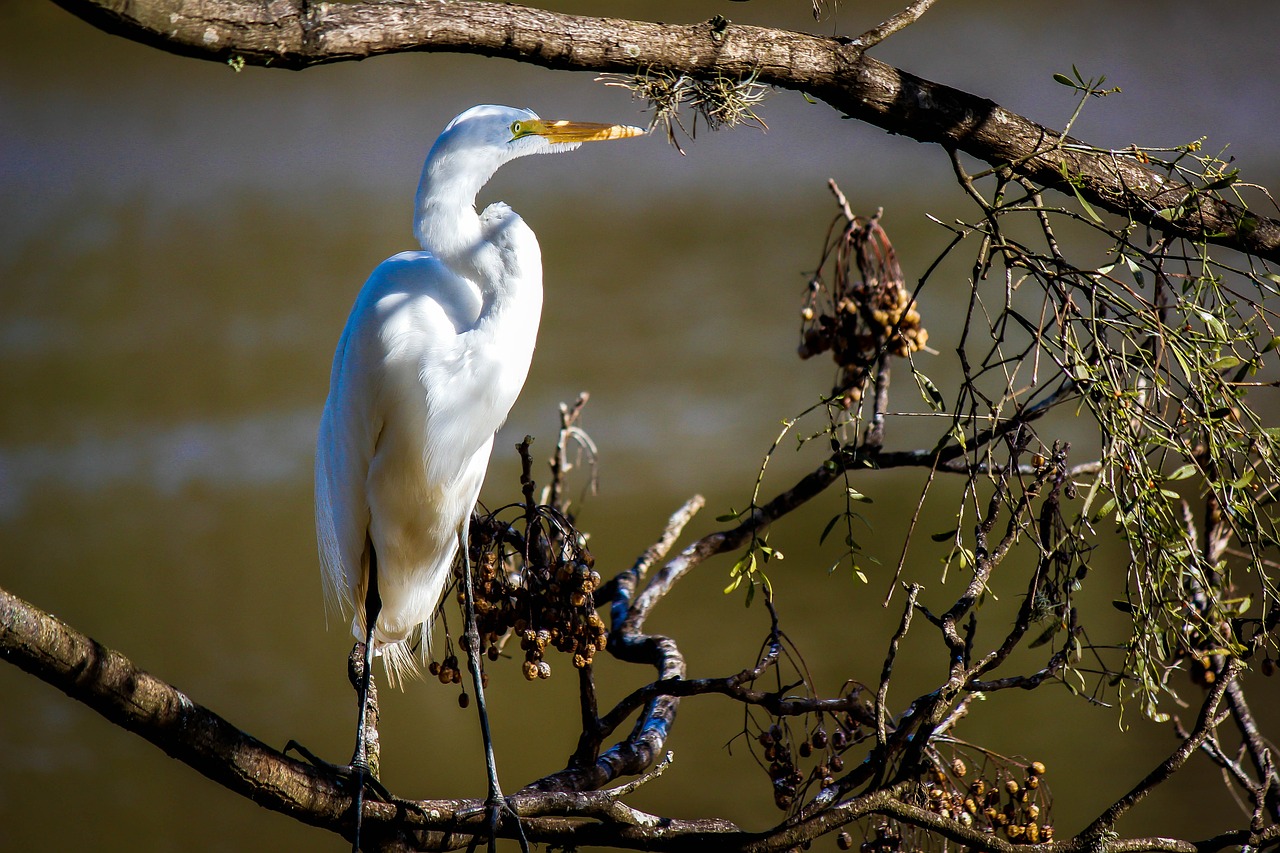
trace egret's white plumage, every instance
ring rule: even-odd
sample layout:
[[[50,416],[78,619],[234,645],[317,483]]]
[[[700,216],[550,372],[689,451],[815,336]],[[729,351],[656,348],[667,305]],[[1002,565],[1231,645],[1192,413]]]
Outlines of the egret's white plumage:
[[[373,630],[374,648],[382,653],[393,677],[415,668],[409,642],[423,625],[423,648],[487,468],[494,437],[523,386],[534,348],[542,301],[541,253],[534,234],[508,205],[496,202],[477,215],[475,195],[501,165],[520,156],[573,150],[580,142],[638,135],[639,128],[545,121],[529,110],[483,105],[461,113],[444,130],[427,157],[417,195],[414,232],[423,250],[399,253],[376,267],[358,296],[334,356],[330,390],[321,422],[316,460],[316,527],[327,592],[355,614],[351,630],[361,641],[367,636],[364,607],[371,551],[375,552],[381,608]]]

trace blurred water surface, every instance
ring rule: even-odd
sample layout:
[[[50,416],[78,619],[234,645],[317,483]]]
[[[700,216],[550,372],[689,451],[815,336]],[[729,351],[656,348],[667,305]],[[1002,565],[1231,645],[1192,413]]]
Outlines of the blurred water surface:
[[[639,105],[590,78],[472,57],[411,55],[290,73],[202,64],[108,37],[48,4],[0,2],[0,583],[126,655],[248,731],[276,745],[294,737],[334,761],[350,754],[352,698],[345,684],[346,620],[323,615],[311,519],[311,452],[334,344],[361,280],[381,258],[410,246],[411,197],[426,148],[449,117],[475,102],[527,104],[547,116],[644,123]],[[531,433],[540,456],[551,452],[558,402],[591,390],[585,425],[601,448],[600,492],[581,513],[602,567],[626,567],[689,494],[707,494],[709,509],[691,532],[711,530],[711,516],[747,502],[758,463],[785,418],[815,401],[831,380],[828,367],[795,359],[796,305],[833,210],[824,181],[835,176],[861,211],[881,206],[909,277],[917,275],[948,239],[924,214],[947,220],[966,211],[942,153],[852,122],[791,92],[777,92],[760,110],[770,129],[698,134],[683,157],[656,137],[519,163],[504,170],[482,196],[508,200],[540,234],[548,298],[530,382],[500,437],[484,498],[497,505],[517,497],[515,441]],[[1075,133],[1099,145],[1229,143],[1248,180],[1280,185],[1277,8],[1268,0],[1234,3],[1226,14],[1196,3],[944,3],[875,54],[920,75],[974,91],[1050,125],[1065,122],[1075,104],[1050,75],[1074,65],[1125,90],[1086,109]],[[15,669],[0,668],[0,849],[344,849],[339,839],[251,807]],[[774,569],[784,618],[825,690],[849,675],[874,680],[895,614],[878,606],[920,481],[908,474],[867,474],[871,552],[886,565],[863,587],[813,543],[831,508],[816,507],[777,537],[789,559]],[[1121,737],[1115,714],[1041,692],[992,698],[963,734],[1047,762],[1059,799],[1055,820],[1068,832],[1134,783],[1171,744],[1166,730],[1138,721]],[[672,742],[676,766],[635,796],[635,805],[678,816],[721,815],[761,828],[772,818],[767,779],[743,751],[723,748],[741,724],[728,701],[686,702]],[[384,781],[408,796],[480,794],[484,788],[474,721],[438,684],[414,683],[403,693],[384,691]],[[681,639],[694,676],[726,674],[747,665],[766,629],[763,613],[721,593],[729,563],[718,561],[685,580],[649,623]],[[560,765],[573,746],[572,677],[527,686],[511,666],[496,668],[492,692],[502,776],[510,787]],[[688,21],[720,13],[741,21],[855,33],[896,9],[892,2],[850,4],[816,24],[803,3],[544,3],[565,11]],[[1173,784],[1123,830],[1207,833],[1224,827],[1235,809],[1220,791]],[[960,262],[944,269],[923,308],[936,347],[947,352],[967,272]],[[922,631],[906,643],[896,698],[941,676],[939,649]],[[770,468],[769,486],[783,488],[814,459],[785,451]],[[636,673],[602,667],[604,699],[638,684]],[[923,546],[919,577],[938,597],[937,554]],[[931,425],[901,424],[900,447],[929,440]],[[1120,565],[1096,593],[1102,602],[1122,587]],[[914,389],[896,389],[903,408],[919,408]]]

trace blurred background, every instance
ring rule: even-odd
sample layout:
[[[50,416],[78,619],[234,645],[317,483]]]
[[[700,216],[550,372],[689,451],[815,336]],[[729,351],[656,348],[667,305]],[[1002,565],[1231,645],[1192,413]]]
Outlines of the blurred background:
[[[52,612],[272,745],[294,738],[337,763],[350,757],[355,699],[346,682],[347,618],[324,615],[312,524],[311,459],[333,348],[360,283],[380,259],[411,246],[412,197],[426,149],[451,116],[477,102],[528,106],[549,117],[646,124],[641,104],[591,78],[478,57],[408,54],[293,73],[195,62],[105,35],[48,3],[0,0],[0,585]],[[834,378],[829,363],[796,359],[799,301],[835,208],[824,182],[835,177],[860,212],[878,208],[912,282],[949,239],[925,214],[947,221],[970,213],[943,152],[851,121],[781,90],[759,108],[769,130],[699,131],[682,156],[659,135],[508,166],[481,195],[510,202],[539,235],[544,254],[547,305],[529,383],[499,437],[483,498],[493,506],[519,498],[514,442],[530,433],[539,460],[554,448],[557,403],[591,391],[583,424],[600,447],[599,490],[578,517],[606,574],[626,567],[659,533],[668,515],[695,492],[709,500],[691,535],[714,529],[713,516],[747,504],[760,462],[785,418],[814,403]],[[1227,144],[1247,180],[1280,188],[1279,9],[1269,0],[1229,4],[1026,0],[943,4],[873,51],[878,59],[988,98],[1050,126],[1062,126],[1075,108],[1074,94],[1050,77],[1073,66],[1124,91],[1088,105],[1074,133],[1097,146]],[[0,665],[0,850],[346,849],[341,839],[249,805],[23,672]],[[771,566],[784,626],[805,654],[819,688],[833,694],[847,677],[875,681],[900,603],[881,608],[922,481],[917,472],[865,474],[869,585],[828,567],[840,553],[815,541],[837,504],[819,504],[774,535],[787,560]],[[1075,830],[1137,781],[1174,745],[1168,728],[1048,690],[990,697],[961,728],[961,737],[1048,764],[1060,837]],[[724,699],[685,701],[671,741],[675,766],[631,798],[635,806],[678,817],[723,816],[759,830],[775,820],[768,779],[737,740],[742,710]],[[383,781],[401,796],[483,795],[483,768],[473,711],[459,710],[454,689],[423,681],[383,694]],[[493,666],[492,703],[501,776],[508,789],[560,767],[576,741],[574,679],[566,659],[548,682],[525,684],[514,661]],[[681,582],[649,623],[681,641],[692,677],[727,675],[751,663],[768,626],[764,611],[722,593],[732,559],[718,559]],[[902,0],[848,3],[816,23],[806,2],[590,2],[538,4],[561,11],[692,22],[720,13],[736,21],[855,35],[897,10]],[[1242,822],[1238,809],[1201,758],[1121,826],[1122,832],[1205,835]],[[936,350],[953,351],[968,272],[963,256],[938,272],[920,308]],[[890,704],[938,682],[946,662],[936,638],[921,623],[905,645]],[[1123,617],[1104,605],[1124,588],[1119,558],[1095,576],[1094,641],[1122,639]],[[939,577],[945,548],[921,536],[907,568],[935,603],[958,591]],[[764,495],[783,489],[819,459],[787,442],[770,467]],[[617,698],[650,674],[602,665],[602,698]],[[921,522],[926,533],[954,528],[944,486]],[[890,447],[930,445],[937,429],[901,426]],[[947,394],[955,373],[944,354],[921,366]],[[896,407],[924,408],[904,375],[895,389]]]

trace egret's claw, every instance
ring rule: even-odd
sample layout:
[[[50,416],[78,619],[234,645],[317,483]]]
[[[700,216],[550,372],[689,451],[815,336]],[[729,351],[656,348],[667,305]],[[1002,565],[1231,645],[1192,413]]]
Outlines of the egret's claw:
[[[347,786],[351,786],[358,774],[358,769],[353,765],[345,765],[333,763],[318,757],[306,747],[294,740],[289,740],[282,752],[287,755],[291,752],[295,752],[304,760],[313,766],[331,773],[337,777]],[[374,793],[379,801],[386,802],[391,802],[394,798],[387,788],[375,777],[366,768],[364,772],[364,786]]]

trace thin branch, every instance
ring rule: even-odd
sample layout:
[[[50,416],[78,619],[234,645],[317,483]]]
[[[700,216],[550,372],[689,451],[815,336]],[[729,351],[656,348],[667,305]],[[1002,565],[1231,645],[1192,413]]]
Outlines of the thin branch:
[[[916,22],[937,0],[917,0],[895,15],[853,40],[853,44],[865,50],[879,43],[889,36],[894,34]]]
[[[899,645],[909,629],[912,615],[922,587],[918,584],[912,584],[908,589],[908,597],[899,626],[892,637],[887,651],[875,700],[875,721],[877,742],[879,749],[883,750],[887,747],[886,705],[888,689]]]

